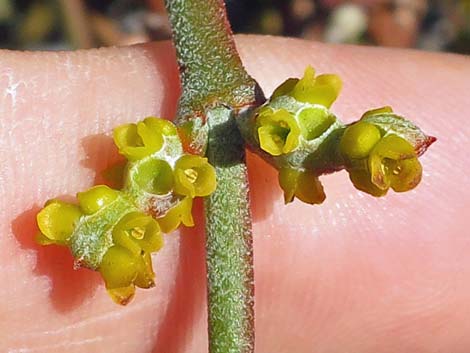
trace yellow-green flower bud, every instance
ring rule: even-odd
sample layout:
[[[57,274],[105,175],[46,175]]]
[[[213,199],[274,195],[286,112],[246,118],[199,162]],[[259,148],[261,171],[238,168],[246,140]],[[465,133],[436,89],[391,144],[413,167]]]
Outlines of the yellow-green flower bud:
[[[77,198],[79,202],[80,207],[85,214],[92,214],[96,212],[100,209],[113,202],[119,195],[119,191],[111,189],[107,186],[103,185],[99,185],[93,187],[86,191],[77,193]]]
[[[181,223],[189,227],[194,226],[194,221],[192,215],[192,197],[185,197],[180,201],[173,207],[162,217],[157,219],[162,231],[165,233],[169,233],[173,231],[178,228]]]
[[[402,192],[410,190],[417,186],[421,180],[422,168],[417,155],[424,152],[436,139],[426,135],[411,122],[393,113],[392,108],[387,106],[381,108],[370,110],[363,114],[359,121],[351,125],[345,130],[340,142],[340,151],[345,161],[346,168],[354,185],[359,189],[375,196],[384,196],[390,187],[397,192]]]
[[[108,292],[114,301],[123,305],[127,304],[132,298],[135,291],[134,282],[137,277],[139,269],[139,258],[121,246],[111,246],[103,257],[99,270],[105,282]]]
[[[415,150],[412,144],[396,134],[390,134],[380,138],[379,130],[372,124],[361,121],[352,125],[346,130],[340,143],[340,149],[346,159],[346,168],[354,185],[360,190],[364,191],[374,196],[384,196],[390,187],[397,192],[407,191],[417,186],[421,179],[422,169]]]
[[[288,168],[282,168],[279,173],[279,183],[284,192],[285,204],[293,201],[294,197],[296,197],[302,201],[311,204],[320,204],[324,201],[326,197],[324,193],[323,188],[318,178],[319,177],[310,171],[300,171]]]
[[[128,248],[129,242],[122,242],[124,236],[122,233],[128,231],[129,229],[124,230],[120,229],[120,234],[112,238],[117,238],[119,244],[110,247],[104,255],[100,265],[99,270],[105,281],[108,292],[114,301],[123,305],[127,304],[133,297],[135,290],[135,286],[142,288],[149,288],[154,286],[154,273],[150,253],[142,249],[136,253],[132,247]],[[140,226],[143,222],[143,217],[135,212],[126,218],[121,226],[127,227],[132,221]],[[145,233],[149,233],[149,224],[153,223],[147,220]],[[148,234],[144,234],[142,239],[147,240]],[[136,231],[137,227],[134,227],[132,231]],[[128,236],[133,238],[133,235]]]
[[[175,165],[175,182],[174,191],[178,194],[188,196],[192,198],[199,196],[206,196],[212,193],[216,187],[216,176],[214,167],[208,163],[207,158],[194,155],[184,155],[179,158]]]
[[[289,112],[284,109],[280,109],[275,111],[269,108],[265,108],[260,111],[257,121],[258,129],[257,129],[260,146],[264,151],[274,156],[285,154],[293,151],[298,146],[300,133],[300,129],[294,117]]]
[[[345,131],[340,142],[340,151],[346,158],[353,159],[360,159],[366,157],[381,138],[380,130],[375,126],[366,122],[360,121],[349,126]]]
[[[37,214],[37,221],[41,234],[36,239],[43,245],[51,244],[66,245],[69,238],[72,234],[76,223],[82,215],[79,207],[59,200],[52,200],[47,202],[44,208]]]

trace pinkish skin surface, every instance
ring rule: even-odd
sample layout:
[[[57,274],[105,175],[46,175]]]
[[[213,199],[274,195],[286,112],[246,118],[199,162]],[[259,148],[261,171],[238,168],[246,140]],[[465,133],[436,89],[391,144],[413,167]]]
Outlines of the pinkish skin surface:
[[[255,242],[257,353],[301,353],[470,352],[470,195],[469,112],[470,60],[460,56],[347,46],[329,46],[297,40],[247,36],[236,38],[246,67],[268,94],[286,77],[300,75],[309,63],[322,73],[336,72],[344,79],[344,90],[332,109],[348,123],[370,108],[391,104],[395,111],[415,121],[427,133],[439,139],[421,159],[425,171],[422,183],[413,192],[376,199],[354,190],[345,172],[323,177],[327,199],[319,208],[296,202],[284,207],[275,172],[259,159],[250,155]],[[178,92],[174,53],[168,43],[67,53],[25,53],[4,51],[0,53],[0,264],[0,352],[17,353],[94,352],[133,353],[207,353],[203,235],[201,226],[167,237],[164,249],[156,256],[157,287],[151,290],[139,290],[133,302],[126,307],[117,306],[109,299],[97,274],[84,270],[74,271],[68,251],[57,247],[40,247],[34,244],[35,214],[46,199],[60,195],[72,195],[100,181],[99,172],[120,159],[110,137],[112,128],[121,123],[139,120],[150,115],[173,116]],[[201,210],[195,216],[201,225]]]

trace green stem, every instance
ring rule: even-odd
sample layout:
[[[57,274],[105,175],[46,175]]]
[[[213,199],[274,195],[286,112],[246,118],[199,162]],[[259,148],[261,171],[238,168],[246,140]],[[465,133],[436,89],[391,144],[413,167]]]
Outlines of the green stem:
[[[208,119],[210,129],[207,155],[211,164],[217,169],[218,189],[206,199],[206,257],[208,281],[209,347],[211,353],[246,353],[254,351],[254,310],[253,259],[251,217],[249,209],[248,184],[243,143],[231,110],[226,108],[218,108],[210,112]]]
[[[209,162],[216,168],[218,188],[205,202],[206,224],[206,252],[208,287],[209,348],[211,353],[249,353],[254,351],[254,311],[253,260],[251,218],[249,209],[248,184],[243,142],[234,120],[240,112],[245,113],[252,107],[258,104],[256,93],[257,84],[246,72],[237,53],[222,0],[167,0],[166,5],[173,31],[173,36],[181,76],[182,90],[176,122],[184,131],[187,127],[191,147],[197,154],[207,152]]]
[[[173,39],[176,50],[182,85],[182,95],[180,99],[178,118],[183,120],[190,119],[194,113],[203,113],[211,105],[222,103],[233,108],[239,108],[254,103],[256,82],[248,75],[243,66],[238,54],[222,0],[165,0],[173,33]]]

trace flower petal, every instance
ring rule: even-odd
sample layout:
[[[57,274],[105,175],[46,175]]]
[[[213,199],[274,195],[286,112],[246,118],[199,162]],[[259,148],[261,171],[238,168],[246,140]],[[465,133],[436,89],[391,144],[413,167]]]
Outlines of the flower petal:
[[[145,252],[140,256],[139,263],[139,270],[136,278],[134,282],[135,285],[141,288],[150,288],[156,286],[154,281],[155,275],[152,266],[152,260],[150,254]]]
[[[163,138],[162,131],[158,130],[160,128],[166,128],[166,123],[157,122],[164,119],[148,118],[136,124],[126,124],[115,128],[113,134],[115,143],[118,148],[120,153],[124,155],[128,160],[133,161],[141,159],[154,153],[161,149],[163,145]]]
[[[270,100],[272,100],[280,96],[287,95],[291,92],[299,81],[299,79],[297,78],[289,78],[278,87],[276,88],[271,97]]]
[[[367,170],[363,169],[353,169],[348,171],[350,179],[355,187],[356,188],[373,196],[377,197],[384,196],[387,192],[389,188],[382,189],[373,184],[371,180],[371,175]]]
[[[410,190],[414,188],[418,185],[421,180],[422,174],[422,168],[421,164],[417,158],[411,158],[403,160],[395,161],[390,161],[388,167],[390,170],[391,188],[396,192],[405,192]]]
[[[315,78],[315,70],[308,65],[301,80],[299,80],[290,93],[290,95],[300,102],[323,105],[328,109],[337,98],[342,88],[342,82],[339,76],[332,74],[328,74],[320,75]]]

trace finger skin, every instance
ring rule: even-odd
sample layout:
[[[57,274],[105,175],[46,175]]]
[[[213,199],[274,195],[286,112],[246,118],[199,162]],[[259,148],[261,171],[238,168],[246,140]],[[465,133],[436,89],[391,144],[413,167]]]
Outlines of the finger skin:
[[[248,71],[257,79],[268,95],[285,78],[300,75],[308,63],[322,73],[338,73],[344,80],[344,90],[332,109],[346,122],[357,119],[366,109],[387,105],[416,122],[426,132],[439,138],[422,160],[425,173],[421,186],[406,194],[392,194],[376,200],[353,189],[345,172],[323,177],[327,199],[322,206],[310,206],[295,202],[284,207],[275,172],[256,156],[248,155],[254,220],[256,291],[256,351],[261,353],[308,352],[468,352],[470,348],[470,286],[469,190],[470,160],[467,147],[470,130],[468,123],[470,59],[458,56],[394,50],[328,45],[280,38],[242,36],[236,42]],[[207,351],[205,300],[204,252],[201,211],[197,211],[199,227],[166,236],[165,248],[156,255],[157,288],[139,291],[133,303],[123,308],[111,303],[97,275],[87,270],[72,271],[69,253],[56,247],[40,248],[31,240],[36,230],[34,216],[47,198],[74,194],[100,181],[99,172],[119,159],[110,137],[111,129],[120,123],[136,121],[150,115],[173,116],[179,91],[173,51],[167,43],[121,48],[113,48],[70,53],[31,53],[3,52],[0,56],[0,207],[0,297],[0,352],[180,352],[201,353]]]

